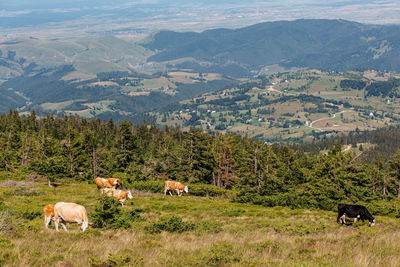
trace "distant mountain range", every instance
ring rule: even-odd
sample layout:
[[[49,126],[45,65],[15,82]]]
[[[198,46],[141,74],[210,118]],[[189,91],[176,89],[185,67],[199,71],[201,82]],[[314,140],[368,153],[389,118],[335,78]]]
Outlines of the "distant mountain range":
[[[217,29],[205,31],[200,33],[190,32],[183,32],[161,31],[151,36],[144,42],[143,46],[157,52],[155,55],[150,56],[147,60],[158,62],[170,61],[183,58],[192,58],[199,61],[204,61],[221,64],[234,64],[248,70],[259,70],[265,66],[277,64],[284,67],[313,68],[339,71],[357,69],[367,69],[400,71],[400,26],[368,25],[342,20],[298,20],[294,21],[286,21],[262,23],[239,29]]]
[[[101,72],[122,71],[130,71],[150,73],[155,72],[182,69],[205,73],[219,73],[233,77],[248,77],[263,72],[283,71],[295,68],[314,68],[329,71],[363,70],[370,69],[385,71],[400,71],[400,25],[370,25],[341,20],[319,20],[305,20],[270,22],[262,23],[239,29],[217,29],[200,32],[184,32],[162,31],[155,33],[138,43],[114,37],[95,37],[68,39],[45,40],[33,38],[25,39],[16,39],[0,42],[0,80],[28,73],[34,70],[64,65],[73,65],[78,72],[94,75]]]

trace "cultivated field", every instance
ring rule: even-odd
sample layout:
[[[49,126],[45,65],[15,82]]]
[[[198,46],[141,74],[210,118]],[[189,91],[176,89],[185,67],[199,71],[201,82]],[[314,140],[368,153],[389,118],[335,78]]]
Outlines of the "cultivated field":
[[[55,232],[53,223],[48,230],[44,229],[42,206],[60,201],[75,202],[86,206],[90,220],[95,207],[99,203],[98,192],[94,184],[80,183],[68,184],[63,182],[55,188],[50,188],[40,181],[28,187],[0,186],[0,265],[5,266],[174,266],[378,266],[400,266],[400,238],[399,219],[384,217],[377,217],[377,226],[369,228],[367,223],[358,222],[354,225],[340,226],[336,223],[336,213],[318,210],[296,210],[280,207],[269,208],[252,205],[233,203],[227,198],[217,198],[186,196],[181,197],[137,192],[132,200],[128,200],[124,209],[128,211],[136,211],[141,218],[133,221],[129,229],[106,230],[97,228],[90,228],[85,233],[80,233],[76,225],[66,225],[70,232]],[[169,221],[170,225],[159,233],[154,230],[157,223],[163,220],[168,222],[168,218],[176,218]]]

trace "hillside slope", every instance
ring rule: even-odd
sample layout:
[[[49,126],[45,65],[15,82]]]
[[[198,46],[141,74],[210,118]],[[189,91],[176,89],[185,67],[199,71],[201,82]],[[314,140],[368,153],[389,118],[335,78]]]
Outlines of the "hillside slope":
[[[162,31],[150,37],[143,46],[158,52],[148,60],[159,62],[172,60],[180,58],[193,58],[213,62],[226,63],[232,61],[240,65],[257,70],[265,66],[276,64],[287,67],[308,67],[326,70],[346,70],[358,68],[365,69],[390,70],[400,70],[400,26],[367,25],[343,20],[298,20],[292,21],[266,22],[239,29],[218,29],[205,31],[200,33],[188,32],[179,33],[168,31]]]
[[[0,78],[5,79],[28,73],[33,70],[43,68],[47,68],[64,65],[73,65],[77,71],[75,77],[80,78],[85,74],[95,74],[100,72],[121,71],[127,71],[134,68],[134,66],[145,62],[146,58],[153,52],[131,42],[126,41],[119,38],[106,36],[107,37],[92,37],[57,40],[49,40],[32,38],[28,39],[18,39],[0,43]]]

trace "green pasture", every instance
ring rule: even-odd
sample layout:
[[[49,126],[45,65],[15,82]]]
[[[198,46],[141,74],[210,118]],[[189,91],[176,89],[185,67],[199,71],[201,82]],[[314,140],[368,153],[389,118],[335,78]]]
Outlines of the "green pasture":
[[[227,197],[202,197],[187,195],[182,197],[135,191],[133,200],[127,200],[124,212],[136,212],[140,217],[130,222],[129,227],[122,229],[89,228],[86,232],[80,233],[77,225],[67,224],[68,232],[56,232],[52,223],[49,230],[44,228],[42,207],[47,204],[53,204],[60,201],[78,203],[85,206],[91,220],[100,200],[98,190],[93,183],[70,183],[65,180],[55,183],[56,187],[49,188],[44,181],[30,183],[28,187],[0,186],[0,262],[2,266],[179,266],[269,266],[273,265],[288,266],[370,266],[384,265],[398,266],[397,257],[400,251],[400,241],[399,219],[384,217],[377,217],[377,226],[369,228],[366,223],[359,222],[342,227],[336,223],[336,216],[334,212],[277,207],[269,208],[255,205],[234,203]],[[2,174],[1,184],[15,176]]]

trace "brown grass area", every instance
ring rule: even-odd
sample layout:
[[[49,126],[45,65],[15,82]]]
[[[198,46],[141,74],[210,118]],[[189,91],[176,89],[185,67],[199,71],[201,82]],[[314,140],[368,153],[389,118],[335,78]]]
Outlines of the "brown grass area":
[[[61,80],[69,81],[72,80],[83,81],[92,79],[97,77],[96,75],[83,73],[84,72],[74,71],[67,74],[63,77],[62,76]]]
[[[150,92],[148,91],[144,92],[129,92],[129,94],[127,95],[134,96],[146,96],[150,94]]]
[[[119,86],[118,83],[111,81],[98,81],[100,82],[95,82],[90,84],[90,86]]]
[[[89,231],[85,233],[57,233],[52,230],[43,230],[36,233],[29,233],[23,237],[13,236],[13,248],[9,253],[20,266],[32,266],[47,265],[64,266],[68,262],[75,266],[87,266],[96,261],[105,262],[112,256],[128,256],[131,262],[135,262],[140,266],[205,266],[210,265],[214,261],[226,264],[214,264],[218,266],[236,266],[272,264],[287,266],[299,265],[316,266],[326,265],[331,266],[400,266],[398,258],[400,254],[400,231],[393,225],[374,228],[337,227],[333,230],[324,231],[320,233],[302,234],[280,233],[273,230],[269,227],[264,227],[257,229],[246,229],[246,227],[232,231],[201,235],[196,233],[162,233],[155,236],[144,233],[140,230],[126,231]],[[219,254],[211,248],[225,245],[229,247],[228,251],[231,255]]]

